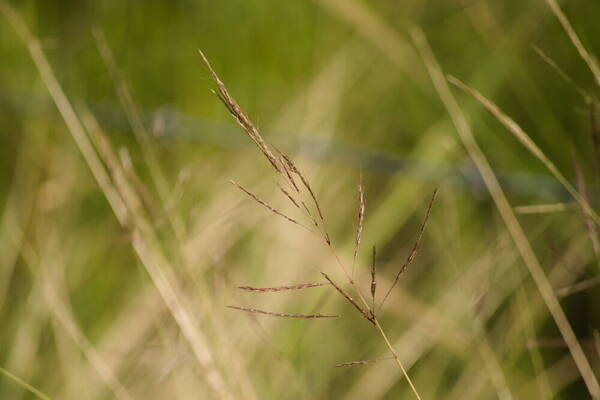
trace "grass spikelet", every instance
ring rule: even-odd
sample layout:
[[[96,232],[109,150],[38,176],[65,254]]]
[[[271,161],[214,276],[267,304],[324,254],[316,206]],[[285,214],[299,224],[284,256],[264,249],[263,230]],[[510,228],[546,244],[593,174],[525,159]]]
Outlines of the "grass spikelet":
[[[355,242],[354,257],[354,262],[355,262],[358,254],[360,245],[362,232],[363,228],[364,215],[365,211],[365,199],[363,186],[362,181],[362,173],[360,179],[358,186],[358,204],[359,202],[357,221],[357,226]],[[353,270],[354,273],[354,267]]]
[[[317,313],[315,314],[303,314],[285,313],[281,313],[271,312],[263,310],[253,308],[238,306],[226,306],[229,308],[247,312],[251,313],[267,315],[277,317],[289,318],[306,319],[336,318],[341,317],[338,315],[329,315]]]
[[[285,155],[278,147],[274,146],[273,147],[279,156],[278,161],[281,166],[286,178],[290,185],[294,189],[296,193],[300,193],[298,186],[293,178],[293,172],[290,166],[292,163],[290,157]]]
[[[373,307],[373,311],[374,313],[375,305],[375,297],[377,284],[376,279],[376,246],[373,246],[372,255],[371,276],[370,292],[371,292]]]
[[[369,311],[364,310],[346,291],[345,291],[335,283],[333,281],[328,275],[323,272],[320,272],[338,292],[354,307],[361,313],[363,317],[375,325],[373,314]]]
[[[239,124],[268,160],[272,166],[277,172],[281,173],[281,169],[276,158],[260,134],[258,130],[242,110],[234,98],[230,95],[225,86],[216,73],[208,60],[202,51],[198,50],[201,57],[206,66],[217,89],[215,93]]]
[[[276,292],[292,290],[300,290],[309,288],[325,286],[329,285],[329,283],[305,283],[307,284],[302,284],[286,286],[272,287],[258,287],[244,286],[240,286],[237,288],[244,291],[253,292]]]
[[[275,214],[282,217],[290,222],[303,227],[311,232],[314,232],[304,225],[300,223],[294,219],[284,214],[267,203],[236,182],[230,179],[230,183],[238,188],[248,195],[252,199],[266,208]]]
[[[384,360],[390,360],[395,358],[393,357],[381,357],[381,358],[366,360],[358,360],[347,362],[337,364],[332,367],[336,368],[345,367],[360,366]]]
[[[211,78],[217,87],[216,94],[228,110],[256,145],[277,172],[285,176],[292,187],[299,193],[299,188],[292,176],[294,174],[298,176],[309,193],[318,212],[323,230],[323,237],[329,246],[331,243],[330,238],[324,227],[324,218],[318,201],[310,185],[308,180],[295,165],[290,157],[275,148],[276,151],[281,155],[282,159],[276,158],[256,127],[246,115],[235,100],[229,93],[227,89],[212,67],[207,58],[201,50],[198,50],[200,55],[210,74]],[[249,196],[276,214],[281,216],[291,222],[301,226],[312,232],[312,231],[299,222],[277,210],[238,184],[232,181],[232,183],[242,190]],[[296,207],[300,208],[297,201],[286,191],[280,185],[280,188],[284,194]],[[307,207],[304,207],[308,214],[312,217]],[[315,221],[315,226],[320,225]]]
[[[310,185],[308,180],[296,166],[290,157],[281,152],[282,156],[286,162],[288,168],[301,179],[302,183],[309,193],[318,212],[320,218],[324,225],[324,218],[318,201]]]
[[[405,262],[399,270],[392,284],[386,293],[379,307],[381,308],[390,294],[398,282],[401,275],[410,265],[413,261],[417,254],[421,239],[428,221],[432,208],[434,202],[437,194],[438,189],[435,189],[431,198],[428,205],[425,217],[421,225],[418,233],[417,238]]]
[[[287,164],[282,160],[284,159],[280,159],[280,161],[283,166],[284,171],[287,178],[291,185],[295,190],[298,194],[300,191],[290,171],[287,166]]]
[[[291,201],[294,206],[300,209],[300,207],[294,198],[278,183],[277,184],[277,185],[282,193],[283,193],[285,197],[286,197]]]
[[[310,210],[304,201],[301,201],[302,207],[302,208],[310,218],[311,220],[311,221],[315,227],[319,228],[319,224],[312,214]]]
[[[317,199],[307,179],[301,173],[297,168],[295,172],[300,178],[304,186],[305,186],[309,193],[318,212],[320,218],[323,224],[325,223],[324,218],[322,213],[321,208]]]

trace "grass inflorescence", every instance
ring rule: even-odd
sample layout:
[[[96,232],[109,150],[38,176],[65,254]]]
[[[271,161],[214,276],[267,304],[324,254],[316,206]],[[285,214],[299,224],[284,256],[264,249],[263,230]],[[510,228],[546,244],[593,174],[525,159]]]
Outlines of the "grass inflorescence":
[[[372,324],[382,336],[392,355],[400,367],[416,397],[420,399],[420,395],[416,389],[377,319],[376,312],[376,269],[375,264],[376,252],[373,246],[373,260],[371,270],[370,294],[372,298],[370,304],[364,297],[354,279],[354,270],[361,244],[366,206],[362,175],[358,185],[358,208],[352,269],[348,270],[341,261],[332,244],[320,203],[306,176],[300,170],[290,156],[277,149],[275,151],[280,157],[275,157],[274,153],[255,126],[243,111],[214,70],[204,53],[200,50],[200,56],[208,69],[211,77],[217,88],[215,93],[267,160],[282,183],[276,184],[282,194],[296,207],[304,211],[304,215],[315,227],[315,231],[288,215],[270,205],[248,189],[232,180],[231,183],[256,202],[271,212],[296,225],[300,226],[317,235],[333,253],[338,264],[348,280],[348,284],[356,295],[358,300],[344,288],[327,274],[321,271],[322,275],[327,281],[359,314],[363,318]],[[436,188],[428,204],[425,217],[418,232],[416,240],[405,262],[399,269],[391,285],[378,306],[381,308],[398,282],[401,276],[415,259],[437,192]],[[241,306],[227,306],[230,308],[251,313],[288,318],[309,319],[339,317],[336,315],[279,313]],[[270,288],[257,288],[245,286],[239,289],[258,293],[271,292],[320,286],[323,284],[307,284]],[[362,365],[378,360],[360,361],[338,364],[336,367]],[[316,214],[307,205],[307,200],[311,203]],[[299,178],[301,185],[297,183],[293,176]],[[285,190],[284,185],[290,190]]]

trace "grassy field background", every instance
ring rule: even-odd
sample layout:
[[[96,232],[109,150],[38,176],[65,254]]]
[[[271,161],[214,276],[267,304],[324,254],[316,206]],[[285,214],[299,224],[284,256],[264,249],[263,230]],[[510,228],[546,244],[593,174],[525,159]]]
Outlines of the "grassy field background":
[[[600,158],[594,137],[600,139],[600,114],[594,112],[600,79],[592,73],[600,47],[600,7],[593,1],[561,1],[560,7],[591,59],[588,66],[552,8],[554,0],[365,1],[361,0],[243,1],[0,1],[0,368],[0,399],[166,399],[380,399],[415,398],[400,369],[391,360],[334,369],[334,364],[390,356],[381,335],[329,286],[279,293],[244,293],[237,286],[269,287],[323,281],[320,270],[343,282],[334,257],[321,241],[256,204],[228,182],[234,179],[277,208],[296,217],[297,212],[278,191],[273,171],[211,90],[215,87],[197,51],[202,49],[225,84],[270,144],[291,155],[309,178],[321,204],[334,247],[345,264],[352,265],[356,228],[357,186],[362,172],[366,199],[364,230],[356,270],[358,286],[368,293],[372,245],[377,245],[379,300],[409,254],[435,187],[440,189],[417,256],[378,316],[422,399],[580,399],[594,397],[600,370],[600,251],[597,218]],[[519,125],[534,145],[528,147],[479,101],[442,78],[449,74],[477,90]],[[316,320],[278,318],[229,309],[228,304],[277,312],[341,314],[343,318]],[[23,382],[41,391],[36,396]]]

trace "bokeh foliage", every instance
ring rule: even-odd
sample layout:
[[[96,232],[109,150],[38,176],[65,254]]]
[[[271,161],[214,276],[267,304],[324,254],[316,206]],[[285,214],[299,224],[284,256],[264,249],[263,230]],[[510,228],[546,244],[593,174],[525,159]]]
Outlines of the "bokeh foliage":
[[[592,206],[597,205],[600,162],[593,150],[589,102],[579,94],[576,85],[595,97],[599,91],[593,77],[544,0],[363,1],[357,0],[247,1],[11,1],[39,39],[62,87],[79,112],[88,107],[129,169],[132,184],[148,210],[152,227],[177,281],[178,294],[192,311],[214,362],[209,372],[197,364],[182,333],[132,246],[132,232],[119,223],[79,151],[25,47],[4,16],[0,25],[0,274],[0,365],[55,399],[95,399],[115,397],[93,358],[96,354],[133,398],[211,398],[210,373],[220,375],[231,398],[289,399],[388,399],[411,396],[405,381],[389,360],[354,368],[331,368],[339,362],[385,356],[385,346],[369,325],[331,291],[319,287],[295,294],[239,294],[236,285],[273,286],[320,280],[319,270],[336,271],[332,257],[320,243],[251,202],[227,182],[232,177],[274,204],[291,212],[277,191],[267,165],[210,90],[213,86],[196,50],[202,48],[229,89],[271,143],[294,156],[316,187],[336,246],[345,261],[351,263],[356,216],[356,187],[361,169],[367,197],[364,243],[357,268],[360,280],[367,288],[371,245],[378,246],[380,287],[388,285],[410,250],[432,190],[441,189],[420,253],[382,312],[382,319],[423,398],[587,398],[587,390],[477,171],[463,147],[407,31],[417,24],[424,32],[444,72],[473,85],[513,118],[574,185],[576,167],[581,169]],[[454,92],[513,207],[560,203],[565,210],[517,215],[585,351],[599,377],[600,315],[599,263],[581,212],[557,180],[490,114],[463,92]],[[563,1],[562,8],[591,54],[600,54],[600,9],[594,1]],[[334,321],[298,321],[249,315],[224,308],[231,303],[285,312],[338,312],[345,317]],[[135,135],[117,92],[128,86],[146,129],[142,145]],[[104,34],[123,80],[115,82],[100,53],[94,31]],[[6,377],[1,377],[0,398],[34,398]],[[541,48],[575,83],[568,83],[533,48]],[[590,282],[590,288],[563,297],[561,290],[577,282]],[[159,170],[166,186],[155,178]]]

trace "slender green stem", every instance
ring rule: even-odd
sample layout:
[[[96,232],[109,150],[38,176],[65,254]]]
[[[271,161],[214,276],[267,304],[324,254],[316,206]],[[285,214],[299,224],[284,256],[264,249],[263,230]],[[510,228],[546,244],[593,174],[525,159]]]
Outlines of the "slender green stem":
[[[0,366],[0,372],[17,383],[17,384],[34,394],[39,398],[43,400],[51,400],[51,398],[42,392],[26,382]]]
[[[418,400],[421,400],[421,398],[415,387],[406,370],[400,360],[394,348],[390,342],[381,325],[378,319],[374,317],[374,323],[387,345],[394,358],[408,382],[413,392]]]
[[[422,400],[420,396],[402,363],[393,346],[389,340],[375,314],[375,310],[371,310],[373,318],[372,322],[373,322],[380,334],[383,338],[388,348],[392,354],[395,360],[402,372],[404,376],[407,380],[413,392],[418,400]],[[349,280],[350,285],[354,288],[359,298],[368,311],[370,309],[367,302],[356,283],[348,274],[346,269],[335,251],[332,246],[328,246],[332,252],[336,259],[338,263],[346,275]]]

